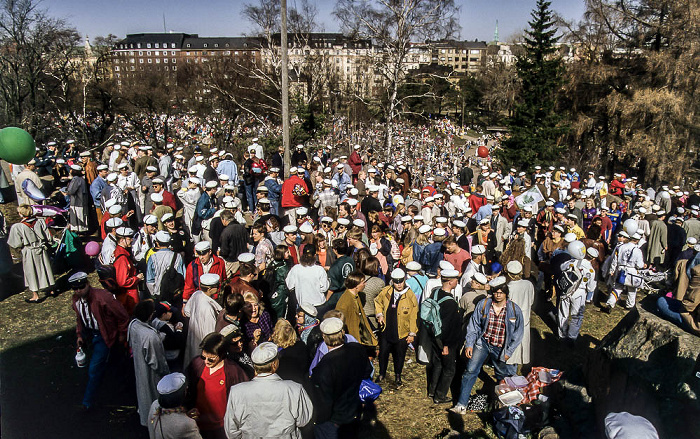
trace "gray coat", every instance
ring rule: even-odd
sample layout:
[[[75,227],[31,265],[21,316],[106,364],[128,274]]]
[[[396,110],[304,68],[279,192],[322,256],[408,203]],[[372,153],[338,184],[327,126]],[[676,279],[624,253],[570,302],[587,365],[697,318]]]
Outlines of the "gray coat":
[[[282,379],[276,374],[255,376],[252,381],[236,384],[230,391],[224,422],[225,433],[229,439],[278,438],[293,439],[302,438],[298,427],[303,427],[310,421],[313,410],[311,399],[301,385],[292,381]]]
[[[158,398],[157,384],[161,378],[169,373],[169,368],[166,361],[165,352],[159,332],[146,323],[135,319],[129,324],[127,338],[132,352],[135,371],[138,406],[141,425],[148,426],[149,411],[153,402]]]
[[[149,439],[201,439],[201,437],[196,421],[180,410],[162,410],[157,399],[151,406],[148,415],[149,421],[148,425],[149,435]]]

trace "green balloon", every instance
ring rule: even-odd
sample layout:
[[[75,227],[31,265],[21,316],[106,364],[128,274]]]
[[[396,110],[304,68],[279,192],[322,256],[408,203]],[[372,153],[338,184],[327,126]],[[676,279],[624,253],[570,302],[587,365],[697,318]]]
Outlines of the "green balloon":
[[[0,131],[0,159],[3,159],[13,164],[26,164],[36,155],[36,145],[34,140],[30,134],[21,128],[13,127],[6,127]]]

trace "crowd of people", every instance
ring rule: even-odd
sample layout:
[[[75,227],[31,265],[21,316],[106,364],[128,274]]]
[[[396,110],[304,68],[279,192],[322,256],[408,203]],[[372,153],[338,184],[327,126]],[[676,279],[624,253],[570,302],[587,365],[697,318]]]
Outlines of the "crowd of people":
[[[93,405],[110,356],[129,348],[135,373],[139,416],[152,438],[181,437],[351,437],[364,407],[358,392],[364,379],[401,387],[404,364],[409,357],[426,366],[427,395],[436,404],[451,404],[454,413],[467,414],[474,384],[486,361],[493,365],[496,381],[517,374],[519,365],[531,365],[530,318],[534,306],[556,314],[557,336],[565,346],[576,343],[587,306],[594,304],[607,313],[617,306],[633,309],[644,273],[672,273],[673,286],[657,299],[658,313],[687,331],[700,335],[700,189],[684,191],[679,187],[642,188],[635,177],[615,174],[612,179],[563,167],[534,167],[530,173],[486,163],[477,168],[469,147],[454,147],[451,128],[442,125],[443,134],[429,140],[428,159],[418,163],[407,149],[399,148],[390,162],[382,162],[372,149],[355,144],[347,156],[327,145],[310,150],[299,144],[291,155],[291,169],[284,170],[283,148],[265,152],[256,138],[251,139],[242,162],[236,163],[230,151],[169,144],[161,150],[126,140],[106,147],[97,158],[68,141],[65,145],[49,142],[47,152],[13,171],[21,221],[10,226],[6,244],[21,251],[29,302],[41,303],[40,291],[53,292],[55,284],[47,243],[53,238],[24,181],[29,180],[41,191],[50,180],[69,212],[68,227],[86,241],[102,241],[93,260],[103,288],[90,285],[86,268],[76,268],[70,276],[79,348],[90,348],[89,377],[82,404],[88,411]],[[393,379],[388,376],[391,356]]]

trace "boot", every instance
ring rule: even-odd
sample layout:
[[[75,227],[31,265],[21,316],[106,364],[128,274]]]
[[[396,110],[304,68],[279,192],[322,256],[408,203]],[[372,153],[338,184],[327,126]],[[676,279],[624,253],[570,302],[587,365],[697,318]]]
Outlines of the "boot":
[[[383,381],[384,381],[385,377],[382,375],[378,375],[375,379],[375,383],[379,384],[380,383]]]
[[[402,384],[401,374],[396,374],[395,377],[395,384],[398,386],[402,385],[403,383]]]

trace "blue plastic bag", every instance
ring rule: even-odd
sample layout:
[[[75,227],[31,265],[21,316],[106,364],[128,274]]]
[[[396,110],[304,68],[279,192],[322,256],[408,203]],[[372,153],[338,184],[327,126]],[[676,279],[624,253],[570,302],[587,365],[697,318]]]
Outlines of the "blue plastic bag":
[[[383,388],[369,379],[364,379],[361,383],[359,390],[359,397],[362,402],[371,402],[375,400],[380,396]]]

